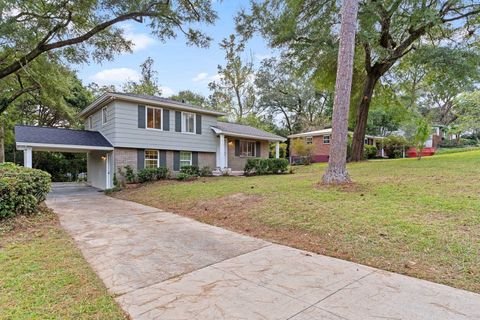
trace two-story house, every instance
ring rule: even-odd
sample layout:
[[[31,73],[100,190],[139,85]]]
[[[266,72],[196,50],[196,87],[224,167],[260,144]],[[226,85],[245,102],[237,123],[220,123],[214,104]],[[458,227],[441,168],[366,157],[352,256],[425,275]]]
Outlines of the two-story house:
[[[276,156],[279,157],[279,143],[287,139],[249,126],[218,121],[218,117],[225,116],[223,112],[210,110],[189,104],[154,96],[120,93],[105,93],[78,114],[84,120],[85,130],[75,130],[27,126],[15,126],[15,132],[17,149],[24,150],[24,166],[32,167],[32,152],[38,150],[46,151],[87,152],[88,183],[103,190],[112,187],[114,173],[128,165],[137,170],[149,167],[167,166],[174,174],[186,165],[207,166],[215,170],[243,171],[246,161],[250,157],[269,157],[271,143],[276,143]]]

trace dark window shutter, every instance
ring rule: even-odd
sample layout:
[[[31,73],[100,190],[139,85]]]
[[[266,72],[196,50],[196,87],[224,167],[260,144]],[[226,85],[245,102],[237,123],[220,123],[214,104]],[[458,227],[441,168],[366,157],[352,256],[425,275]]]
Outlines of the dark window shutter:
[[[175,131],[177,132],[181,132],[182,128],[181,127],[181,112],[179,111],[175,111]]]
[[[145,106],[141,105],[138,105],[138,128],[145,128],[146,121],[145,118]]]
[[[163,130],[165,131],[169,131],[170,129],[170,110],[163,109]]]
[[[255,147],[256,155],[254,156],[258,157],[261,157],[261,143],[257,141],[256,144],[256,149]]]
[[[201,134],[202,132],[202,116],[198,114],[196,114],[196,134]]]
[[[137,149],[137,171],[144,169],[144,157],[145,153],[144,149]]]
[[[173,154],[173,170],[175,171],[179,171],[180,169],[180,152],[178,151],[174,151]]]
[[[194,166],[198,166],[198,152],[192,152],[192,165]]]
[[[235,140],[235,156],[239,157],[240,155],[240,140]]]
[[[166,167],[166,151],[162,150],[160,150],[159,153],[159,165],[162,167]]]

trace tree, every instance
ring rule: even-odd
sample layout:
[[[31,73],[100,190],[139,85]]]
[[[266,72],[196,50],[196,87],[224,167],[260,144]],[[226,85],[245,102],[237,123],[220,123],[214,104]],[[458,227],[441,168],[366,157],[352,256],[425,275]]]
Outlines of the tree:
[[[142,94],[146,95],[159,96],[161,95],[161,89],[158,83],[158,77],[157,79],[158,72],[153,69],[154,60],[150,56],[140,65],[141,71],[141,79],[137,82],[132,80],[128,81],[123,86],[123,91],[127,93]]]
[[[176,94],[169,97],[171,99],[177,101],[199,106],[206,108],[210,108],[211,107],[208,102],[207,98],[200,94],[189,90],[184,90],[180,91]]]
[[[0,52],[0,81],[27,73],[32,62],[48,53],[56,56],[69,63],[87,62],[90,56],[97,60],[112,59],[114,54],[125,51],[131,51],[132,42],[127,40],[118,24],[127,21],[134,21],[147,24],[155,36],[163,41],[175,37],[179,31],[186,36],[187,43],[204,47],[208,45],[211,39],[194,27],[197,22],[211,24],[217,17],[211,6],[211,1],[205,0],[189,1],[172,0],[166,1],[115,1],[107,0],[79,1],[56,0],[41,2],[33,0],[20,1],[6,0],[0,7],[0,41],[2,45]],[[4,112],[8,105],[27,92],[38,90],[37,84],[8,92],[0,97],[0,114]]]
[[[475,42],[478,37],[477,31],[480,24],[480,3],[475,0],[435,0],[429,1],[395,0],[379,1],[370,0],[361,2],[359,13],[358,45],[357,50],[363,58],[363,79],[359,79],[363,87],[361,96],[356,106],[355,125],[352,147],[352,160],[356,161],[361,160],[369,110],[376,86],[384,75],[399,61],[421,43],[428,41],[436,46],[454,43],[462,47]],[[329,71],[329,66],[325,62],[330,61],[338,30],[338,14],[337,1],[332,0],[320,1],[298,0],[286,2],[279,0],[265,0],[252,3],[250,12],[242,11],[237,18],[237,30],[247,37],[258,31],[268,39],[271,46],[284,48],[304,65],[303,70],[315,70],[313,74],[318,74],[325,68]]]
[[[223,39],[219,46],[225,51],[225,66],[218,65],[217,69],[220,79],[209,83],[209,87],[212,92],[210,99],[218,108],[226,111],[235,121],[239,122],[250,113],[254,111],[256,104],[256,97],[254,83],[254,68],[252,59],[247,60],[243,60],[241,56],[245,49],[245,43],[237,41],[236,37],[233,34],[228,38]]]
[[[413,138],[413,143],[416,149],[417,155],[418,160],[420,160],[422,156],[422,151],[425,145],[426,140],[427,141],[431,134],[431,130],[430,125],[425,119],[421,118],[420,118],[417,123],[417,127]]]
[[[477,91],[460,94],[455,100],[454,106],[455,104],[454,110],[456,117],[454,124],[458,127],[458,131],[463,132],[470,132],[474,136],[478,138],[480,134],[480,91]]]
[[[330,123],[331,117],[332,100],[329,92],[318,90],[311,79],[304,75],[296,75],[295,68],[287,59],[283,58],[271,58],[263,60],[255,78],[255,84],[257,89],[258,101],[258,109],[269,114],[281,115],[283,124],[287,129],[289,134],[305,130],[323,128]]]
[[[338,56],[338,61],[333,113],[332,122],[332,139],[329,154],[329,160],[328,167],[322,179],[324,183],[333,184],[347,183],[351,181],[346,168],[348,130],[348,119],[352,81],[355,46],[355,35],[358,5],[358,0],[344,0],[342,10],[342,17],[340,35],[340,44]]]
[[[291,141],[291,143],[290,147],[292,152],[295,156],[302,157],[303,159],[303,163],[307,165],[311,163],[311,158],[313,154],[315,146],[312,144],[307,144],[305,139],[300,138],[296,138]]]

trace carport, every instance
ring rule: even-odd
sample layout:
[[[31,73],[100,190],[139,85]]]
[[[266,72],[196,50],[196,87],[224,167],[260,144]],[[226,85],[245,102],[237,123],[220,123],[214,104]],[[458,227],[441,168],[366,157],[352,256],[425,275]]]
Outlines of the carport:
[[[15,128],[16,149],[24,151],[24,166],[32,168],[32,155],[34,151],[64,152],[87,153],[87,179],[89,184],[94,187],[101,189],[107,189],[112,187],[113,147],[109,141],[98,131],[77,130],[58,128],[18,125]]]

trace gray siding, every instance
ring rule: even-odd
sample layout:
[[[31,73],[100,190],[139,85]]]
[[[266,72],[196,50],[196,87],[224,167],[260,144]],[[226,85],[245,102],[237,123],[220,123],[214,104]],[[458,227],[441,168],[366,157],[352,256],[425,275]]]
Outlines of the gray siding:
[[[170,120],[170,131],[166,131],[138,128],[138,105],[133,103],[116,100],[110,106],[114,111],[113,119],[115,128],[111,130],[105,126],[100,131],[108,136],[106,136],[115,147],[168,150],[178,150],[208,152],[216,152],[218,140],[210,127],[215,125],[217,121],[216,116],[206,115],[202,114],[202,134],[192,134],[175,132],[175,110],[169,108]],[[96,112],[100,114],[99,121],[101,126],[101,112]]]
[[[106,152],[89,152],[87,160],[87,170],[88,174],[87,179],[88,184],[92,186],[104,190],[106,187],[106,165],[105,161],[100,157],[106,156]]]
[[[114,103],[111,103],[106,106],[107,108],[107,117],[108,121],[104,125],[102,122],[102,109],[98,110],[97,112],[91,115],[92,119],[92,130],[101,132],[110,143],[114,146],[115,120],[115,110]],[[88,117],[85,122],[85,129],[90,130],[88,127]]]

